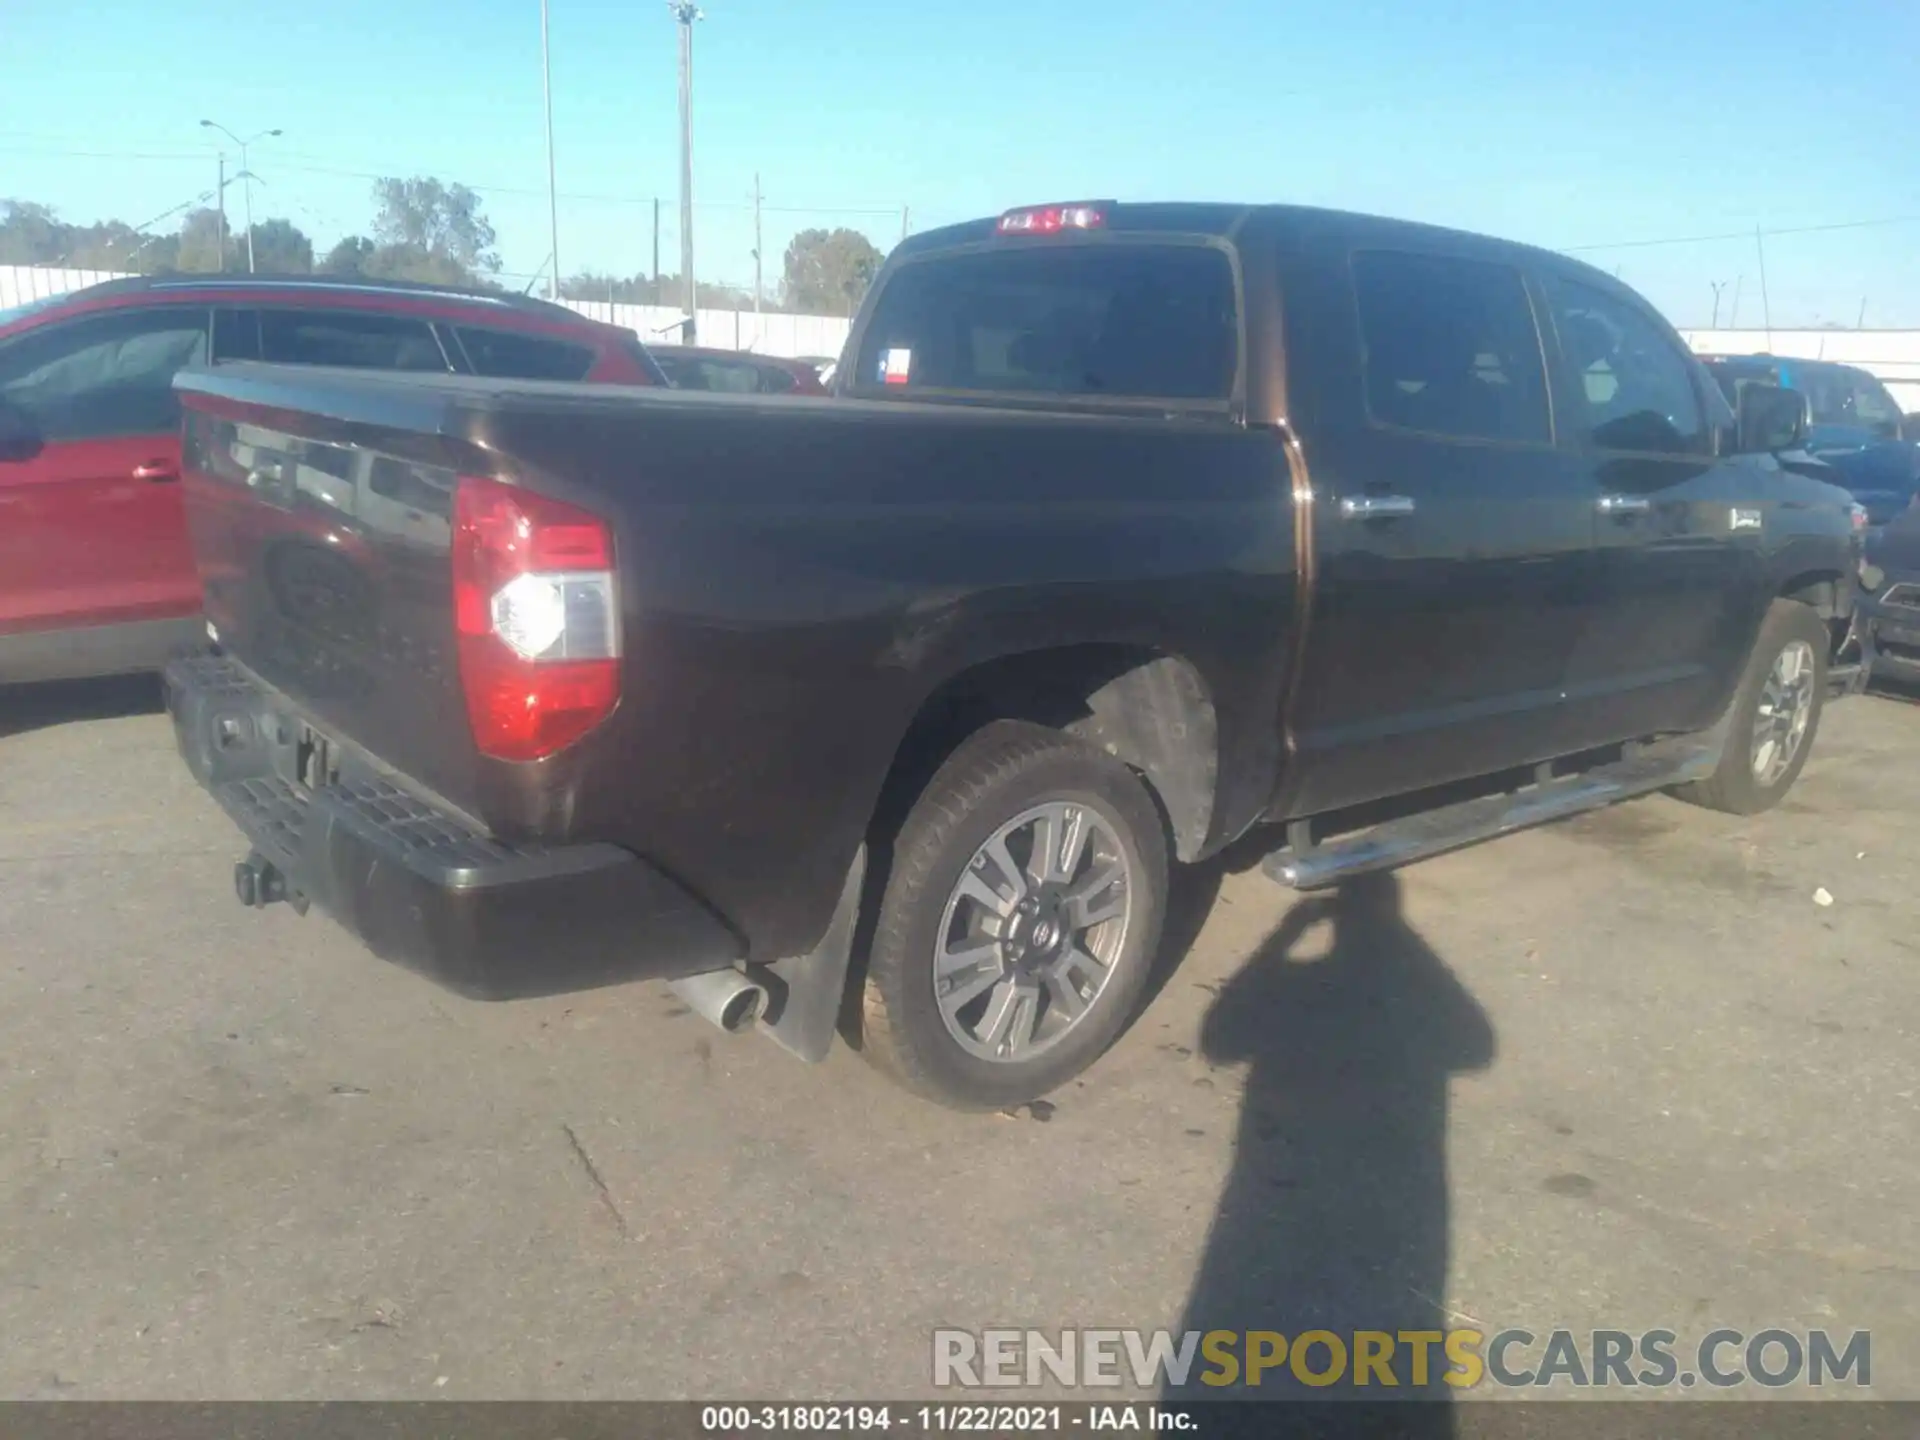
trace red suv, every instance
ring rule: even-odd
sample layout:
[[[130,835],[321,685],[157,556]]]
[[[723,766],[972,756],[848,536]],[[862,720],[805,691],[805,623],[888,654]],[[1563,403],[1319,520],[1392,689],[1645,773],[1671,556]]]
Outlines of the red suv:
[[[118,280],[0,313],[0,684],[157,670],[176,647],[199,639],[201,594],[180,497],[179,411],[171,385],[176,369],[198,363],[240,360],[662,386],[667,381],[633,333],[535,299],[396,282],[220,277]]]

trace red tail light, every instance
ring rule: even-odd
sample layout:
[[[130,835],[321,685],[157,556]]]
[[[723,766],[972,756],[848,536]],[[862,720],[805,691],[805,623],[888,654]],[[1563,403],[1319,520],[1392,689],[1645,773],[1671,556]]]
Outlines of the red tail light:
[[[539,760],[573,743],[612,713],[619,697],[620,633],[611,531],[602,519],[578,508],[489,479],[462,476],[455,494],[452,560],[460,674],[474,740],[482,754],[509,761]]]

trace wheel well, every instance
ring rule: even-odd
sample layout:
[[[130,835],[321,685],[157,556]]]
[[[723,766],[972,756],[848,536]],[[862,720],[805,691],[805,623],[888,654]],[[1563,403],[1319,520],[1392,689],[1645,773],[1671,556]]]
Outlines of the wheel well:
[[[1787,581],[1778,592],[1780,598],[1795,600],[1810,605],[1823,619],[1832,620],[1838,617],[1840,606],[1841,582],[1842,578],[1838,572],[1828,570],[1802,573]]]
[[[1197,670],[1186,660],[1141,648],[1111,645],[1085,645],[1018,654],[979,664],[949,679],[924,701],[896,751],[875,821],[884,828],[898,824],[944,760],[967,738],[996,720],[1022,719],[1077,735],[1125,762],[1140,774],[1166,817],[1175,853],[1183,860],[1198,858],[1212,821],[1217,761],[1217,726],[1213,704]]]

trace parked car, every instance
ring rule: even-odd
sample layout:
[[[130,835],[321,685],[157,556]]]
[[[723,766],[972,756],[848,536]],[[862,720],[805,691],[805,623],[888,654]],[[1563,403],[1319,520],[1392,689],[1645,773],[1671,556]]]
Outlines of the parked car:
[[[516,995],[653,975],[724,1029],[753,1023],[804,1059],[821,1059],[846,1013],[866,1054],[920,1094],[957,1107],[1001,1107],[1050,1091],[1089,1065],[1129,1021],[1158,948],[1172,862],[1200,862],[1260,827],[1274,879],[1307,890],[1661,787],[1740,815],[1775,806],[1806,763],[1854,604],[1859,547],[1847,495],[1775,461],[1804,440],[1804,406],[1776,387],[1745,388],[1736,413],[1671,328],[1632,289],[1564,256],[1420,225],[1291,207],[1081,204],[1035,208],[915,236],[893,251],[855,322],[834,405],[788,405],[760,397],[505,387],[480,377],[359,376],[244,366],[184,373],[191,523],[218,652],[170,665],[166,685],[181,754],[250,841],[234,883],[246,903],[317,903],[377,951],[474,995]],[[432,523],[370,531],[366,558],[304,569],[306,488],[252,481],[266,458],[321,440],[412,472]],[[1356,808],[1390,797],[1404,814],[1356,832]]]
[[[815,367],[809,362],[728,350],[681,346],[655,346],[651,353],[674,388],[742,394],[826,394]]]
[[[1873,663],[1874,674],[1910,685],[1920,684],[1920,496],[1916,496],[1906,510],[1872,532],[1867,538],[1865,574],[1875,616],[1874,634],[1877,650]]]
[[[633,334],[539,300],[427,286],[341,280],[210,277],[115,280],[9,312],[0,322],[0,684],[158,670],[172,650],[198,639],[200,595],[180,497],[179,408],[170,383],[182,365],[237,360],[640,385],[665,384]]]
[[[811,367],[823,386],[831,386],[832,377],[837,365],[837,357],[825,356],[801,356],[801,361]]]
[[[1741,385],[1751,381],[1788,388],[1806,396],[1811,420],[1807,447],[1813,456],[1834,468],[1839,480],[1865,508],[1871,525],[1882,525],[1906,508],[1920,484],[1920,417],[1905,417],[1884,384],[1865,370],[1838,362],[1760,356],[1708,357],[1708,368],[1731,400]]]

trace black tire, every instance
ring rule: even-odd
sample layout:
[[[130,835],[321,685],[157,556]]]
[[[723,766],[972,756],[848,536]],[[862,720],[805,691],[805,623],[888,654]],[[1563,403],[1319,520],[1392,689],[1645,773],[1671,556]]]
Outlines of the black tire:
[[[1770,809],[1782,800],[1800,775],[1815,742],[1827,692],[1828,650],[1831,640],[1826,624],[1809,605],[1779,598],[1770,607],[1721,727],[1726,741],[1718,768],[1708,779],[1676,788],[1673,794],[1690,803],[1736,815],[1754,815]],[[1762,694],[1777,661],[1790,646],[1802,643],[1810,646],[1813,657],[1811,711],[1797,747],[1785,769],[1767,780],[1755,772],[1754,743]]]
[[[1135,1011],[1157,949],[1165,913],[1169,876],[1164,821],[1141,781],[1126,766],[1097,749],[1054,730],[1019,722],[997,722],[979,731],[948,758],[923,791],[899,831],[869,953],[862,1002],[862,1052],[885,1073],[924,1098],[957,1110],[999,1110],[1040,1097],[1083,1071],[1115,1040]],[[1035,807],[1057,802],[1091,807],[1126,855],[1130,909],[1105,982],[1080,1016],[1049,1047],[1024,1060],[983,1058],[966,1049],[948,1028],[935,993],[935,959],[950,900],[976,853],[1003,826]]]

